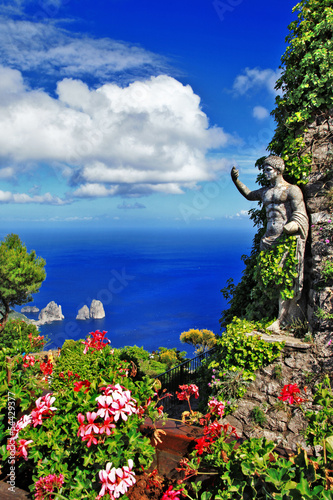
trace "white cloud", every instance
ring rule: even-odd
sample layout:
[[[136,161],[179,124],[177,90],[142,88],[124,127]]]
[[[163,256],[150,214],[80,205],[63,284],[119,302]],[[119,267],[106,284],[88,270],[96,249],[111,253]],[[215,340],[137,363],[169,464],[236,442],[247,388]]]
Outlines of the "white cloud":
[[[13,203],[18,204],[35,203],[40,204],[63,205],[69,203],[56,196],[54,196],[49,193],[42,195],[37,195],[31,196],[27,194],[23,193],[12,193],[9,191],[4,191],[0,190],[0,203]]]
[[[13,167],[5,167],[0,169],[0,178],[3,179],[9,179],[14,176],[15,171]]]
[[[258,119],[259,120],[263,120],[270,116],[268,115],[270,114],[268,109],[262,106],[255,106],[253,109],[253,117]]]
[[[235,80],[233,85],[233,89],[236,94],[242,95],[246,94],[249,90],[253,89],[257,89],[264,88],[269,92],[275,95],[277,92],[274,88],[277,80],[281,74],[281,70],[264,69],[262,70],[259,68],[247,68],[244,70],[244,74],[237,76]]]
[[[137,196],[157,192],[180,194],[186,188],[193,188],[197,182],[214,179],[217,173],[225,169],[225,160],[207,159],[207,151],[235,142],[234,138],[217,127],[210,127],[207,117],[200,107],[200,100],[189,85],[185,86],[173,78],[163,75],[135,82],[123,88],[115,84],[106,84],[92,91],[81,80],[63,79],[57,86],[58,99],[41,90],[32,90],[26,87],[18,71],[0,67],[0,162],[9,165],[18,172],[28,164],[54,163],[75,190],[74,197],[101,197],[118,195]]]
[[[122,72],[123,80],[127,71],[128,80],[132,74],[144,76],[159,73],[166,70],[167,64],[164,59],[136,45],[114,40],[108,38],[96,39],[87,35],[75,34],[50,23],[34,22],[9,19],[3,15],[0,19],[0,43],[1,47],[0,62],[23,71],[34,71],[39,70],[39,78],[42,82],[45,75],[56,75],[57,78],[66,76],[77,77],[88,74],[96,80],[100,79],[104,80],[112,75]]]

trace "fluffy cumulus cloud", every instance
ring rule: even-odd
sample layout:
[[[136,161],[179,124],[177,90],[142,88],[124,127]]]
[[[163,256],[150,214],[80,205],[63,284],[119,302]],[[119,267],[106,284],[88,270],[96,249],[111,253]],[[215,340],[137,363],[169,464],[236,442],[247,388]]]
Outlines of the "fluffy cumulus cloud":
[[[161,75],[132,83],[124,87],[109,83],[93,90],[80,80],[64,79],[57,84],[57,96],[53,97],[42,90],[32,90],[25,83],[20,71],[1,66],[0,73],[0,162],[3,167],[3,175],[17,173],[28,164],[41,168],[41,164],[50,163],[57,166],[60,175],[64,176],[72,190],[70,194],[77,197],[138,196],[156,192],[181,194],[185,188],[195,186],[198,182],[213,179],[216,174],[223,169],[223,161],[208,159],[209,150],[224,146],[234,140],[220,128],[210,126],[207,117],[200,107],[200,99],[189,85],[184,85],[172,77]]]
[[[255,106],[253,109],[253,116],[259,120],[267,119],[266,118],[270,116],[268,115],[270,114],[267,108],[266,108],[262,106]]]
[[[233,86],[233,90],[236,94],[243,95],[252,89],[256,90],[260,89],[265,88],[269,93],[276,94],[275,85],[277,80],[281,74],[280,70],[265,69],[255,68],[246,68],[243,74],[237,76],[234,82]]]

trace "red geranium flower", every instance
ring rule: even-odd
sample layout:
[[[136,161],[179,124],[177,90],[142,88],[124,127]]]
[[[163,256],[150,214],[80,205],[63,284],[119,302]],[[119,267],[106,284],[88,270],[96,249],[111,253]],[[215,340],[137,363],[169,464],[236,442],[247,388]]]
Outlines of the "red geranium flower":
[[[281,395],[277,398],[283,401],[288,401],[289,405],[294,403],[299,404],[305,400],[296,394],[300,394],[300,390],[297,385],[297,384],[288,384],[283,387],[283,388],[281,392]]]

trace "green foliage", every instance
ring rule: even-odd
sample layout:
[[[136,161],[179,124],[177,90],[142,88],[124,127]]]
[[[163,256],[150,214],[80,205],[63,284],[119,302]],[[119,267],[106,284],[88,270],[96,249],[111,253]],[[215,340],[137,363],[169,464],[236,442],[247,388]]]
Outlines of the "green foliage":
[[[262,339],[259,333],[255,335],[246,335],[247,333],[263,331],[269,326],[270,322],[264,321],[255,323],[235,317],[232,322],[227,327],[226,331],[217,339],[216,352],[203,367],[200,372],[202,383],[210,387],[211,393],[219,399],[228,400],[238,399],[244,396],[247,390],[248,385],[255,379],[255,371],[273,362],[280,354],[285,343],[273,342],[267,342]],[[208,399],[209,393],[207,390],[206,399]]]
[[[332,257],[324,260],[323,265],[321,270],[321,274],[325,283],[331,282],[331,281],[333,278],[333,259]]]
[[[296,243],[296,238],[293,236],[282,235],[278,244],[271,249],[255,253],[244,259],[246,266],[240,283],[235,287],[232,279],[228,280],[228,285],[221,290],[226,299],[232,298],[230,302],[231,306],[229,310],[223,312],[221,322],[221,326],[226,326],[232,319],[232,315],[254,321],[259,320],[264,317],[272,319],[276,316],[278,300],[280,295],[284,299],[288,299],[294,296],[293,284],[297,274]]]
[[[40,336],[37,327],[34,325],[18,319],[16,320],[9,320],[6,324],[0,338],[0,348],[9,348],[14,355],[18,352],[22,353],[37,352],[46,344],[46,340],[44,336]]]
[[[214,367],[213,372],[217,374],[212,379],[209,385],[212,389],[212,394],[220,400],[235,400],[243,397],[246,393],[248,387],[255,378],[255,375],[246,370],[237,370],[233,369],[229,371],[219,372]],[[228,413],[232,411],[233,407],[228,406],[226,410]],[[218,369],[218,364],[213,363],[210,367],[215,365]]]
[[[181,333],[180,337],[180,341],[194,346],[196,349],[196,354],[199,354],[208,350],[212,348],[216,343],[216,338],[215,334],[211,331],[206,329],[198,330],[200,329],[192,329]]]
[[[126,361],[121,360],[116,349],[114,350],[107,346],[102,350],[90,350],[83,356],[84,347],[81,341],[66,340],[61,350],[61,354],[54,368],[53,372],[52,391],[67,391],[68,387],[73,387],[74,379],[68,377],[68,372],[78,376],[77,378],[81,380],[96,380],[102,374],[107,378],[114,371],[116,367],[124,373],[131,370],[130,364]]]
[[[175,348],[171,348],[159,347],[159,349],[150,353],[141,347],[133,346],[126,346],[119,350],[120,359],[126,360],[134,363],[137,368],[137,372],[136,379],[141,379],[145,375],[152,377],[154,377],[182,363],[186,358],[186,351],[180,351]]]
[[[175,348],[171,348],[159,347],[159,349],[155,352],[155,356],[158,356],[158,361],[166,366],[166,370],[170,369],[182,363],[186,360],[186,351],[180,351]]]
[[[267,500],[271,499],[286,500],[324,500],[333,498],[332,491],[326,491],[326,469],[322,459],[309,460],[305,450],[299,451],[298,455],[291,457],[287,460],[278,456],[274,451],[275,445],[264,438],[247,440],[235,448],[236,440],[227,434],[222,433],[221,437],[208,447],[207,452],[202,459],[199,467],[197,463],[198,459],[193,452],[190,465],[192,469],[205,469],[207,466],[216,471],[216,476],[212,476],[210,483],[209,491],[216,500],[242,500],[246,499]],[[200,498],[200,491],[196,493],[196,498]],[[199,489],[191,483],[195,490]]]
[[[331,108],[333,103],[333,67],[331,55],[333,47],[332,35],[333,31],[333,20],[331,0],[303,0],[295,6],[293,10],[298,12],[298,19],[289,25],[289,34],[286,39],[288,46],[282,58],[282,74],[275,87],[282,90],[283,95],[276,98],[276,109],[272,112],[277,123],[275,134],[270,144],[270,150],[276,154],[282,156],[286,164],[286,173],[293,177],[298,183],[305,183],[311,168],[311,155],[306,152],[303,136],[307,122],[316,115]]]
[[[270,324],[266,322],[254,323],[245,320],[241,320],[235,317],[232,323],[229,324],[226,331],[222,334],[217,343],[218,353],[220,360],[220,366],[229,370],[235,370],[244,369],[253,372],[260,368],[273,362],[280,354],[284,344],[277,342],[266,342],[258,335],[247,336],[246,333],[263,330]]]
[[[277,316],[278,310],[278,302],[271,299],[273,293],[278,296],[277,289],[270,289],[270,293],[267,293],[267,289],[258,280],[256,276],[257,270],[258,253],[253,251],[250,257],[244,256],[242,258],[246,266],[241,279],[239,283],[235,286],[231,277],[227,282],[229,284],[221,290],[224,297],[229,300],[229,309],[223,311],[220,321],[221,327],[226,328],[228,324],[232,321],[235,316],[252,321],[258,321],[265,317],[271,319]]]
[[[273,375],[276,380],[281,381],[283,377],[282,374],[282,365],[280,364],[276,364],[274,367],[273,371]]]
[[[319,405],[320,409],[306,411],[306,417],[308,421],[308,425],[306,429],[306,435],[310,444],[313,445],[322,444],[322,442],[328,438],[333,438],[333,395],[328,375],[326,375],[321,383],[316,386],[316,392],[313,401],[313,405]],[[333,450],[332,448],[331,458],[333,461]]]
[[[24,304],[32,300],[32,294],[38,292],[40,287],[46,276],[44,268],[46,262],[41,258],[37,257],[33,249],[29,254],[26,248],[21,242],[18,236],[14,234],[9,234],[0,245],[0,299],[2,307],[2,327],[4,327],[11,307]]]
[[[261,251],[258,257],[255,273],[257,280],[262,282],[267,291],[273,290],[278,292],[283,300],[289,299],[293,298],[294,294],[293,286],[294,280],[298,275],[297,271],[296,246],[296,237],[291,235],[290,236],[282,235],[278,244],[269,250]]]
[[[267,419],[267,418],[263,409],[259,406],[255,406],[252,410],[251,413],[251,417],[254,422],[259,425],[262,426],[266,423]]]
[[[118,350],[119,354],[119,358],[128,362],[133,363],[137,371],[135,378],[138,379],[143,379],[144,374],[151,375],[144,368],[149,361],[149,356],[150,356],[149,352],[142,347],[134,346],[126,346]]]
[[[323,320],[333,320],[333,313],[328,313],[330,312],[325,311],[321,308],[317,308],[315,315],[318,319]]]

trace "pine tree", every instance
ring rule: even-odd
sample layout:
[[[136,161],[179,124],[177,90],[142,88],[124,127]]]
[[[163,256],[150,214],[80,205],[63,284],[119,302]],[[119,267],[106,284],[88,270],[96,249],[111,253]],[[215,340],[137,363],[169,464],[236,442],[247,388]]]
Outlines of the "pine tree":
[[[34,250],[28,253],[26,247],[22,243],[17,235],[13,234],[9,234],[0,245],[0,314],[2,315],[0,331],[4,329],[11,308],[17,305],[22,305],[32,300],[31,294],[38,292],[40,287],[46,276],[44,268],[45,264],[44,259],[37,257]]]

